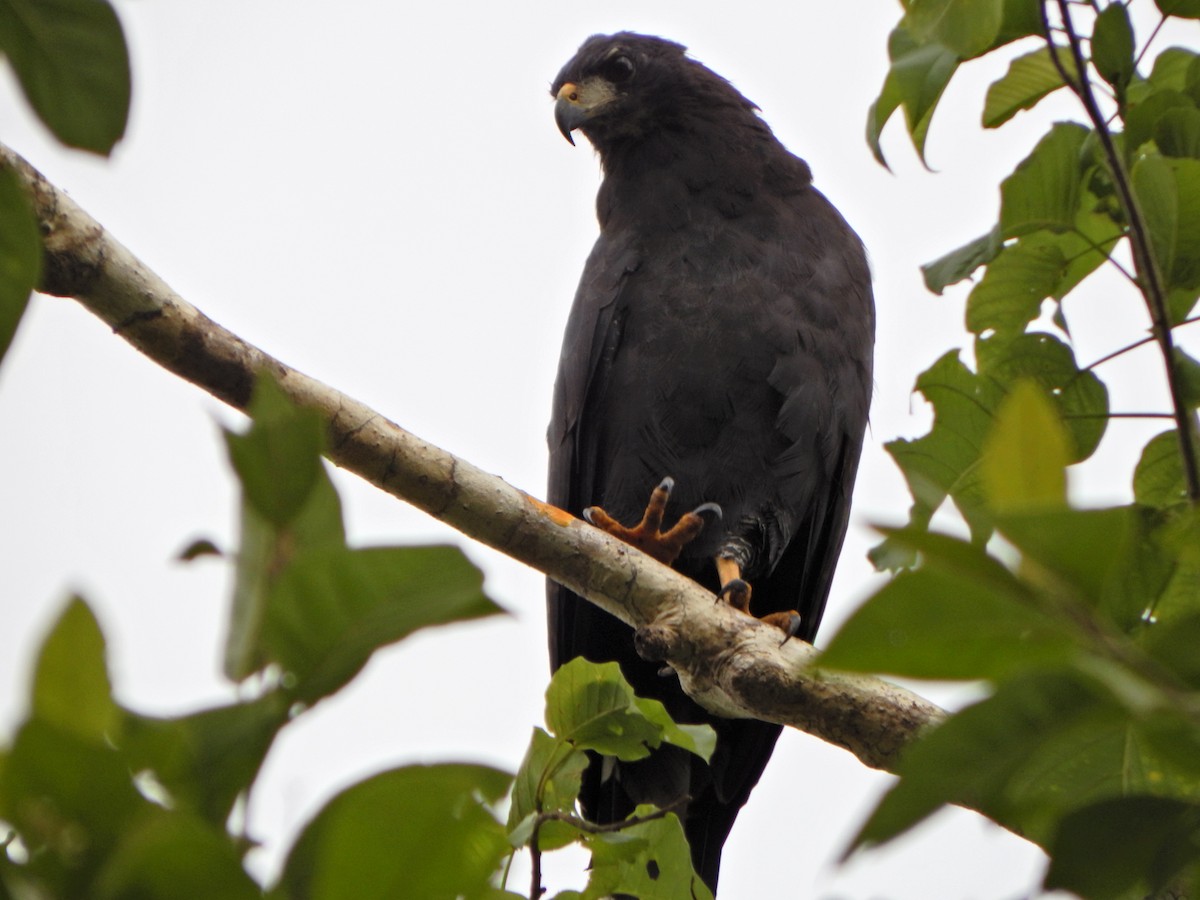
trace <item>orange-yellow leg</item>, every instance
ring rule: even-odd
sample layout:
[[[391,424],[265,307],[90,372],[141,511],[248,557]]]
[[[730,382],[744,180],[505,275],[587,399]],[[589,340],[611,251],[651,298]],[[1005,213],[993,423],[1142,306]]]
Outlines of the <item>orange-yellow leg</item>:
[[[715,561],[721,586],[718,597],[727,599],[730,604],[744,613],[750,614],[751,585],[741,577],[740,565],[733,559],[726,557],[717,557]],[[762,621],[778,628],[785,633],[784,642],[798,633],[801,625],[801,617],[796,610],[769,613],[762,617]]]
[[[597,505],[584,510],[584,517],[589,523],[611,535],[635,547],[667,565],[671,565],[679,556],[684,546],[697,537],[705,524],[704,513],[710,512],[720,516],[720,508],[715,504],[708,503],[682,515],[674,526],[664,532],[661,528],[665,511],[674,483],[672,478],[665,478],[653,491],[641,521],[631,528],[622,525]]]
[[[751,596],[751,587],[748,582],[742,579],[740,565],[733,559],[726,557],[717,557],[715,561],[721,588],[718,596],[727,599],[730,604],[741,611],[749,614],[749,608]]]

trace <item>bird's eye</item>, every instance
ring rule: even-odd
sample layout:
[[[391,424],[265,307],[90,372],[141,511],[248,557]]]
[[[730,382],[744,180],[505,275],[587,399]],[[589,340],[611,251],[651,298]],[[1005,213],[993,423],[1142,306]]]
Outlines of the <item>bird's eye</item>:
[[[634,63],[626,56],[618,54],[605,62],[602,73],[606,80],[614,84],[620,84],[629,80],[634,72]]]

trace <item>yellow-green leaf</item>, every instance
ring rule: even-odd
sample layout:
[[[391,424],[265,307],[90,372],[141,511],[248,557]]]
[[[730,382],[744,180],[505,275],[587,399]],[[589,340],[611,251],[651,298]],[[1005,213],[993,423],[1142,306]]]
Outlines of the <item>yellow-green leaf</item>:
[[[983,483],[990,507],[998,513],[1017,512],[1064,505],[1066,497],[1066,469],[1071,457],[1071,442],[1053,404],[1033,382],[1025,381],[1018,384],[1000,405],[994,426],[985,443],[981,464]]]

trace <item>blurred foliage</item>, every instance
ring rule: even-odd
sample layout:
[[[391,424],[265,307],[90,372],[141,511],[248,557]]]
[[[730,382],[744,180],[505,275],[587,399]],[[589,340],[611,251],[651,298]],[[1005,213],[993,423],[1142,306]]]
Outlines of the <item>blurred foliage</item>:
[[[12,67],[27,100],[43,123],[66,145],[107,155],[124,133],[130,107],[131,83],[129,56],[121,23],[108,0],[0,0],[0,49]]]
[[[58,140],[69,146],[108,155],[125,130],[130,108],[131,80],[128,52],[119,19],[107,0],[0,0],[0,55],[8,60],[32,109]],[[0,162],[0,361],[4,356],[41,274],[41,245],[37,224],[15,176]]]
[[[993,230],[923,267],[928,288],[936,293],[983,270],[966,297],[965,323],[973,338],[973,370],[956,350],[941,356],[915,384],[934,409],[930,433],[886,446],[906,478],[914,501],[907,527],[888,530],[872,556],[879,567],[903,569],[851,618],[821,658],[825,667],[919,678],[983,681],[987,696],[950,718],[904,752],[897,782],[861,829],[853,848],[870,847],[896,837],[947,803],[967,805],[1042,846],[1051,857],[1044,886],[1093,898],[1140,898],[1160,892],[1200,897],[1200,507],[1194,478],[1198,365],[1165,337],[1191,321],[1200,291],[1200,53],[1178,46],[1154,52],[1151,35],[1136,35],[1125,4],[1024,0],[908,0],[890,41],[891,69],[868,119],[868,139],[881,163],[880,132],[894,111],[902,108],[912,144],[923,160],[930,119],[959,64],[1019,41],[1006,73],[986,91],[982,124],[993,129],[1058,90],[1078,99],[1084,122],[1056,122],[1000,187],[1000,216]],[[1144,302],[1159,327],[1152,337],[1170,373],[1171,415],[1191,433],[1190,451],[1177,426],[1149,440],[1132,475],[1133,504],[1105,509],[1074,508],[1067,497],[1067,468],[1095,452],[1110,417],[1107,388],[1094,370],[1077,366],[1063,299],[1094,271],[1114,265],[1128,278],[1128,302]],[[929,532],[930,519],[948,498],[970,525],[970,540]],[[1200,3],[1159,1],[1159,17],[1200,18]],[[1071,317],[1104,315],[1094,304],[1072,308]],[[1037,325],[1049,302],[1054,329]],[[1132,272],[1115,260],[1134,259]]]
[[[882,164],[881,131],[898,110],[922,162],[933,114],[960,65],[995,51],[1011,52],[1007,70],[985,93],[981,123],[994,129],[1058,91],[1073,92],[1086,121],[1055,123],[1000,187],[1000,214],[992,230],[922,268],[934,293],[977,275],[964,307],[973,346],[943,354],[916,382],[935,415],[929,434],[888,444],[913,496],[909,520],[872,552],[877,566],[902,570],[849,621],[822,657],[826,667],[985,683],[987,693],[906,751],[897,782],[861,829],[856,849],[889,841],[948,803],[966,804],[1043,846],[1051,858],[1044,885],[1095,898],[1138,898],[1161,891],[1200,897],[1200,518],[1193,458],[1200,364],[1162,338],[1194,320],[1200,289],[1200,54],[1186,47],[1152,48],[1157,31],[1138,35],[1125,4],[1109,0],[902,0],[903,16],[888,40],[889,71],[867,121],[867,141]],[[241,687],[238,702],[171,717],[142,716],[113,699],[101,627],[82,598],[71,598],[38,654],[26,716],[0,754],[0,898],[153,898],[516,897],[505,885],[506,860],[523,847],[535,856],[580,842],[593,853],[587,886],[559,900],[623,894],[666,899],[710,896],[691,868],[680,823],[669,811],[639,808],[628,822],[599,827],[578,815],[577,798],[588,752],[634,760],[664,741],[708,758],[713,732],[673,723],[659,704],[635,697],[615,667],[577,661],[559,670],[546,693],[546,728],[536,728],[516,776],[474,764],[411,766],[381,772],[337,794],[304,826],[276,883],[264,890],[243,867],[253,837],[236,830],[237,814],[279,732],[314,704],[345,687],[377,650],[425,627],[496,614],[478,571],[454,547],[347,547],[339,500],[319,458],[324,433],[315,415],[290,408],[270,381],[256,391],[251,430],[226,438],[243,497],[225,670]],[[1078,509],[1070,504],[1066,471],[1096,451],[1111,416],[1104,380],[1076,360],[1063,299],[1094,272],[1129,257],[1130,298],[1145,298],[1169,370],[1176,425],[1148,441],[1132,474],[1133,504],[1105,509]],[[120,23],[107,0],[0,0],[0,46],[34,111],[62,143],[106,155],[124,132],[130,97],[129,61]],[[11,341],[40,268],[37,228],[12,172],[0,170],[0,356]],[[970,540],[933,533],[929,522],[948,499],[969,523]],[[1200,0],[1153,0],[1161,17],[1200,19]],[[184,557],[223,555],[211,542],[200,541]]]
[[[151,718],[114,700],[102,630],[84,599],[72,598],[47,636],[37,657],[26,718],[0,756],[0,897],[166,900],[235,900],[267,896],[279,900],[413,897],[492,900],[522,896],[502,888],[508,860],[523,847],[537,855],[578,841],[592,850],[595,859],[583,897],[597,898],[618,890],[664,900],[712,897],[694,872],[677,817],[647,807],[616,826],[595,826],[575,811],[588,751],[632,761],[665,741],[709,758],[716,738],[707,726],[676,725],[659,702],[636,697],[615,664],[600,667],[580,659],[558,671],[546,694],[547,731],[538,727],[517,776],[477,764],[410,765],[379,773],[338,793],[306,824],[291,849],[277,883],[265,890],[248,875],[243,859],[255,842],[237,828],[238,814],[279,732],[316,703],[346,686],[376,651],[421,629],[502,612],[482,591],[482,574],[454,547],[346,547],[339,500],[320,459],[324,433],[313,413],[291,407],[273,381],[263,377],[254,392],[249,430],[225,434],[231,462],[243,488],[241,546],[232,555],[236,571],[226,657],[230,678],[242,683],[237,702],[174,716]],[[187,559],[226,555],[209,540],[184,552]],[[506,825],[497,809],[511,792]],[[657,872],[652,891],[642,891],[649,872]]]

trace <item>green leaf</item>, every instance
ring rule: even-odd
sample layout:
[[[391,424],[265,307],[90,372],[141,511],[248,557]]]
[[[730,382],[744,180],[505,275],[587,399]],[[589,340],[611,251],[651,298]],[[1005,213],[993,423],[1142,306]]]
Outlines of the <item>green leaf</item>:
[[[1045,231],[1033,232],[1003,246],[998,245],[984,275],[968,297],[966,316],[967,327],[975,334],[983,334],[991,329],[1008,338],[1020,333],[1041,313],[1041,304],[1046,298],[1061,299],[1103,263],[1125,231],[1106,214],[1096,212],[1097,200],[1091,193],[1084,192],[1073,230],[1057,234]]]
[[[295,408],[274,381],[264,374],[258,379],[249,411],[253,425],[244,435],[229,431],[225,433],[230,459],[240,479],[245,497],[257,512],[274,526],[284,526],[293,520],[304,506],[318,479],[321,468],[320,455],[324,445],[324,430],[319,414],[312,410]]]
[[[128,53],[119,20],[107,0],[1,0],[0,5],[0,50],[9,58],[29,102],[46,125],[65,144],[107,155],[124,132],[130,104],[131,83]]]
[[[261,631],[270,587],[282,566],[290,556],[290,549],[275,546],[282,543],[276,530],[242,498],[239,546],[236,558],[232,600],[230,608],[230,625],[224,647],[224,675],[234,681],[241,681],[267,664],[261,646]],[[281,562],[275,556],[285,556]]]
[[[959,61],[954,52],[939,44],[918,42],[901,23],[890,35],[888,49],[891,64],[880,94],[868,112],[867,139],[876,159],[886,167],[879,140],[884,126],[897,108],[903,106],[908,130],[919,157],[924,161],[924,146],[933,112]]]
[[[1187,18],[1200,18],[1200,0],[1155,0],[1155,4],[1163,14]]]
[[[716,733],[709,725],[700,725],[678,724],[671,717],[665,706],[661,702],[651,698],[635,697],[634,704],[639,712],[648,720],[660,728],[664,742],[683,749],[708,761],[714,752],[716,743]]]
[[[511,842],[518,848],[532,839],[532,819],[537,813],[558,811],[573,814],[580,790],[582,774],[588,763],[588,755],[563,739],[556,739],[540,728],[534,728],[532,740],[516,776],[507,825]],[[579,838],[579,833],[567,823],[547,820],[540,828],[538,835],[540,848],[545,851],[565,846]]]
[[[1127,157],[1137,160],[1138,154],[1147,149],[1143,146],[1156,137],[1159,121],[1166,115],[1174,111],[1195,110],[1195,103],[1181,91],[1165,88],[1159,88],[1138,98],[1138,102],[1130,105],[1125,116],[1124,144]]]
[[[1022,333],[1028,323],[1040,316],[1042,301],[1053,295],[1067,268],[1067,261],[1059,247],[1051,241],[1053,237],[1039,232],[1006,247],[989,263],[982,279],[972,290],[968,298],[966,313],[966,325],[976,335],[992,329],[1007,335]]]
[[[181,562],[193,562],[201,558],[210,556],[219,558],[225,555],[221,549],[209,538],[198,538],[190,543],[177,555],[176,559]]]
[[[7,352],[32,292],[39,279],[42,260],[42,246],[37,222],[16,175],[8,169],[0,168],[0,360]]]
[[[1146,630],[1143,646],[1149,655],[1194,689],[1200,689],[1200,653],[1195,652],[1200,645],[1200,610],[1193,610],[1181,616],[1169,617],[1155,622]],[[1195,567],[1189,567],[1186,571],[1189,580],[1188,587],[1194,590],[1200,586],[1200,571]],[[1200,596],[1192,593],[1193,598]]]
[[[225,670],[228,677],[238,681],[260,669],[266,662],[261,644],[261,631],[271,590],[289,563],[299,555],[311,551],[335,552],[344,548],[344,535],[339,497],[322,467],[304,508],[289,526],[278,530],[256,512],[252,505],[243,499],[240,544],[237,554],[230,630],[226,642]]]
[[[1169,292],[1167,300],[1168,312],[1172,325],[1180,324],[1190,316],[1200,299],[1200,287],[1188,289],[1174,289]]]
[[[240,855],[231,838],[212,824],[185,813],[155,810],[121,835],[120,843],[99,874],[94,892],[88,894],[98,900],[213,900],[260,900],[263,891],[242,868]]]
[[[982,54],[995,44],[1004,16],[1004,3],[1000,0],[911,0],[902,23],[921,43],[935,41],[954,52],[960,59],[970,59]]]
[[[404,638],[420,628],[492,615],[502,611],[482,591],[482,573],[454,546],[384,547],[355,550],[332,548],[308,552],[291,563],[276,582],[268,604],[261,640],[269,656],[295,677],[294,695],[310,703],[339,689],[363,667],[375,650]]]
[[[1067,262],[1066,270],[1052,294],[1055,299],[1061,299],[1086,277],[1107,261],[1109,254],[1126,232],[1124,225],[1118,223],[1106,212],[1100,210],[1101,203],[1094,195],[1085,191],[1081,199],[1081,207],[1073,230],[1059,234],[1039,233],[1022,238],[1021,243],[1046,241],[1058,247]]]
[[[1050,334],[1034,333],[1013,337],[997,336],[976,340],[976,356],[981,370],[977,376],[958,361],[956,352],[947,353],[918,378],[917,388],[934,406],[934,423],[929,433],[915,440],[899,439],[884,445],[905,475],[914,500],[909,524],[922,529],[946,497],[951,496],[979,541],[987,538],[991,526],[978,467],[984,440],[991,428],[994,412],[1009,389],[1023,379],[1033,379],[1056,400],[1072,440],[1072,462],[1087,458],[1098,444],[1107,424],[1107,390],[1094,374],[1078,369],[1071,349]],[[886,543],[872,551],[871,559],[878,567],[908,564],[900,549]]]
[[[107,669],[105,641],[92,611],[80,597],[73,597],[43,643],[36,666],[32,692],[32,712],[34,717],[83,739],[102,743],[116,738],[120,721],[119,712],[111,697],[111,685]]]
[[[134,771],[151,771],[170,796],[173,807],[194,811],[215,825],[223,825],[227,820],[237,798],[249,789],[277,733],[289,720],[289,701],[278,691],[250,701],[203,710],[176,718],[157,718],[129,712],[126,716],[121,747]]]
[[[930,263],[925,264],[921,268],[927,289],[936,294],[941,295],[945,288],[968,277],[980,266],[990,263],[1003,248],[997,228]]]
[[[1200,513],[1188,507],[1177,507],[1169,513],[1168,526],[1156,531],[1155,537],[1161,544],[1164,553],[1173,559],[1175,566],[1167,585],[1154,600],[1146,618],[1149,627],[1143,635],[1152,645],[1154,633],[1159,626],[1187,619],[1200,610]]]
[[[1159,268],[1171,288],[1194,288],[1200,285],[1200,159],[1169,159],[1153,154],[1140,158],[1132,170],[1131,176],[1134,190],[1150,232],[1151,242]]]
[[[1105,7],[1096,18],[1092,39],[1092,63],[1103,78],[1116,88],[1119,97],[1135,71],[1135,44],[1132,26],[1125,6],[1119,2]]]
[[[547,691],[546,721],[555,733],[582,746],[626,760],[643,758],[647,753],[644,737],[651,748],[665,742],[709,760],[715,748],[716,734],[708,725],[683,725],[675,723],[659,700],[635,696],[616,663],[595,664],[581,657],[564,664],[555,674]]]
[[[1172,349],[1172,361],[1180,392],[1180,401],[1189,409],[1195,409],[1200,406],[1200,363],[1176,344]]]
[[[1030,35],[1042,35],[1042,26],[1040,12],[1040,0],[1003,0],[1003,18],[995,46],[999,46]]]
[[[1173,107],[1165,111],[1155,122],[1153,136],[1156,145],[1164,156],[1171,158],[1200,158],[1200,109],[1183,107]]]
[[[944,536],[909,532],[892,532],[893,538],[924,553],[926,563],[918,570],[897,575],[857,610],[834,637],[820,659],[822,668],[885,673],[907,677],[951,680],[999,677],[1024,669],[1063,661],[1073,654],[1075,644],[1069,632],[1051,616],[1038,610],[1032,593],[978,546]]]
[[[1070,439],[1054,406],[1039,387],[1030,381],[1021,381],[1008,395],[999,407],[994,425],[984,445],[981,463],[981,475],[991,511],[1002,514],[1065,506],[1066,501],[1066,467],[1070,460]]]
[[[453,900],[489,897],[491,877],[510,848],[503,829],[486,806],[499,800],[511,784],[511,775],[491,768],[471,765],[408,766],[375,775],[339,793],[308,823],[288,855],[280,883],[287,896],[309,900],[390,900],[401,897]]]
[[[1099,799],[1130,793],[1152,793],[1198,800],[1196,779],[1176,778],[1177,768],[1157,750],[1151,736],[1158,723],[1138,723],[1104,686],[1080,671],[1031,672],[998,684],[995,695],[962,711],[906,750],[899,766],[900,782],[885,796],[856,839],[856,845],[881,843],[903,832],[947,802],[971,807],[1046,847],[1064,814]],[[1118,668],[1109,659],[1094,665],[1099,672]],[[1156,694],[1154,703],[1165,704],[1162,694]]]
[[[1007,391],[1026,378],[1035,381],[1057,402],[1063,422],[1072,438],[1070,459],[1072,463],[1088,458],[1096,449],[1107,425],[1108,405],[1107,388],[1092,372],[1078,369],[1072,350],[1059,339],[1049,334],[1034,332],[1007,339],[1000,337],[977,339],[975,346],[980,378],[992,381]]]
[[[592,853],[591,873],[587,887],[583,894],[584,900],[597,900],[614,895],[631,895],[643,900],[712,900],[712,893],[693,870],[689,848],[680,822],[673,813],[660,818],[638,823],[620,831],[589,835],[586,843]],[[644,817],[654,812],[653,806],[638,806],[633,817]]]
[[[1065,85],[1048,47],[1042,47],[1012,60],[1005,75],[991,84],[987,92],[981,124],[986,128],[996,128],[1008,121],[1019,111],[1031,109],[1042,99]],[[1059,48],[1060,58],[1073,66],[1067,48]]]
[[[897,770],[901,780],[883,797],[853,842],[851,849],[885,843],[917,824],[946,803],[958,803],[987,812],[1002,823],[1010,822],[1019,807],[1016,783],[1025,764],[1031,761],[1031,750],[1057,742],[1079,722],[1096,721],[1097,702],[1094,693],[1073,680],[1059,676],[1030,675],[1002,683],[994,695],[959,712],[905,750]]]
[[[111,747],[33,717],[20,728],[0,772],[0,818],[15,827],[30,853],[30,870],[51,885],[55,897],[90,897],[89,883],[100,865],[108,857],[127,823],[150,806],[134,788],[126,760]]]
[[[1189,73],[1194,72],[1194,66],[1200,55],[1193,48],[1174,46],[1162,51],[1155,59],[1149,80],[1154,88],[1184,91],[1188,89]],[[1185,2],[1197,2],[1197,0],[1185,0]]]
[[[1102,800],[1076,810],[1064,817],[1051,846],[1051,862],[1043,885],[1048,889],[1065,889],[1096,900],[1120,900],[1136,889],[1137,896],[1155,896],[1187,865],[1200,861],[1200,805],[1170,798],[1146,796],[1129,796]]]
[[[237,455],[239,472],[244,473],[239,550],[237,554],[230,628],[225,647],[225,675],[239,681],[266,665],[260,637],[270,591],[291,560],[311,549],[343,549],[345,540],[340,501],[318,456],[322,439],[312,411],[297,411],[265,374],[256,385],[251,411],[256,418],[248,434],[227,436],[232,456]]]
[[[1033,150],[1001,184],[1001,202],[1000,225],[1002,235],[1007,238],[1042,229],[1065,231],[1074,225],[1082,190],[1082,152],[1089,130],[1075,123],[1057,123]]]
[[[1003,393],[993,382],[978,378],[961,363],[956,352],[950,351],[918,377],[916,388],[934,407],[934,421],[929,433],[915,440],[899,439],[885,445],[903,472],[915,502],[913,516],[915,522],[926,520],[948,495],[953,495],[965,514],[972,510],[980,498],[972,492],[972,479],[984,438],[991,425],[993,411]]]
[[[1187,492],[1177,431],[1173,429],[1153,437],[1144,448],[1134,473],[1133,482],[1134,496],[1138,503],[1156,507],[1166,507],[1187,501]]]
[[[636,697],[616,662],[597,664],[580,657],[572,660],[556,670],[546,693],[546,722],[553,734],[578,746],[629,761],[646,758],[652,749],[665,742],[689,751],[707,760],[715,747],[715,733],[707,726],[676,725],[658,701]]]
[[[1162,593],[1171,577],[1173,562],[1150,536],[1152,522],[1143,509],[1135,507],[1118,507],[1107,509],[1063,509],[997,516],[997,528],[1028,560],[1038,564],[1036,572],[1023,565],[1021,574],[1029,582],[1055,594],[1068,587],[1074,599],[1103,614],[1110,623],[1127,632],[1139,625],[1152,601]]]

